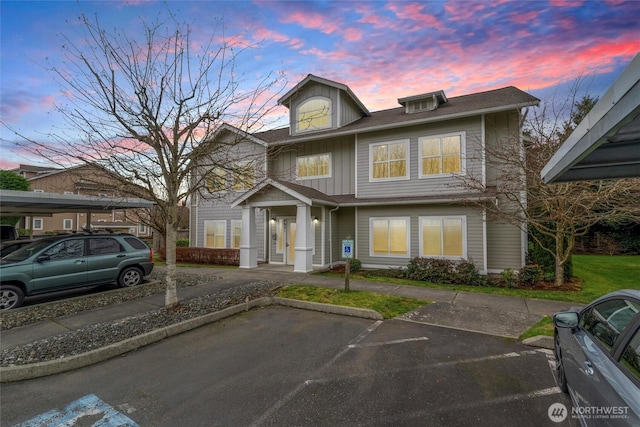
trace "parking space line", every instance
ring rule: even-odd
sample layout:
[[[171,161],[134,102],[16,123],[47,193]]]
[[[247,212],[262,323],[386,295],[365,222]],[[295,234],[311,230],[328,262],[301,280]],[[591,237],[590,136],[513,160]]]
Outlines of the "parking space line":
[[[412,338],[396,340],[381,342],[361,344],[353,344],[349,345],[349,348],[355,348],[372,347],[390,345],[400,344],[410,342],[421,341],[425,341],[429,339],[426,337],[418,337],[416,338]]]
[[[307,386],[314,383],[317,380],[306,380],[287,393],[284,397],[280,399],[271,407],[264,412],[251,426],[258,426],[265,422],[269,417],[288,402],[303,389]],[[379,327],[384,321],[377,321],[372,324],[349,343],[345,348],[341,350],[325,364],[315,372],[320,372],[332,365],[342,356],[356,345],[357,345]]]

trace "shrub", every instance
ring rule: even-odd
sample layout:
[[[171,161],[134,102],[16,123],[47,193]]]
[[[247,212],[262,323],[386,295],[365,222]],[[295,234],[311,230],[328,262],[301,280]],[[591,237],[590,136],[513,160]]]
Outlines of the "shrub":
[[[186,247],[176,247],[176,262],[185,263],[205,264],[216,265],[233,265],[238,266],[240,260],[239,249],[216,249],[210,248]],[[160,255],[163,260],[166,259],[166,250],[161,248]]]
[[[454,265],[455,265],[455,271],[456,283],[473,286],[486,286],[490,284],[487,276],[480,274],[476,266],[472,261],[464,260]]]
[[[545,275],[545,279],[551,281],[555,280],[555,258],[538,244],[533,237],[529,237],[527,256],[527,264],[532,264],[539,265],[543,270]],[[546,247],[555,247],[555,242],[553,238],[549,236],[543,235],[534,228],[530,226],[529,233],[534,235],[543,242]],[[564,266],[564,280],[570,280],[573,275],[573,267],[572,260],[570,257]]]
[[[189,239],[187,238],[183,239],[177,239],[176,242],[176,247],[189,247]]]
[[[360,260],[355,258],[354,258],[350,260],[350,272],[355,273],[359,272],[362,268],[362,264]]]
[[[416,257],[409,262],[405,271],[405,278],[412,280],[424,281],[447,284],[455,283],[455,268],[452,261],[444,259],[424,258]]]
[[[542,267],[538,265],[533,264],[529,264],[524,266],[519,270],[518,279],[518,283],[523,286],[532,286],[541,281],[544,277],[544,273]]]
[[[506,268],[508,269],[503,270],[501,274],[500,275],[502,281],[505,285],[507,287],[515,287],[517,283],[517,279],[516,274],[514,270],[510,268]]]

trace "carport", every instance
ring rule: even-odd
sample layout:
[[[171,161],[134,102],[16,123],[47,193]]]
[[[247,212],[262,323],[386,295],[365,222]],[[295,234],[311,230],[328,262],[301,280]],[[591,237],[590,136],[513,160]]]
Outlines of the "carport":
[[[87,214],[87,227],[91,227],[91,213],[117,209],[150,208],[154,206],[155,202],[139,198],[91,196],[85,195],[5,190],[0,190],[0,216],[50,216],[55,213],[82,212]]]
[[[633,177],[640,177],[640,52],[635,57],[623,72],[562,145],[540,173],[545,183],[585,180],[611,179]]]

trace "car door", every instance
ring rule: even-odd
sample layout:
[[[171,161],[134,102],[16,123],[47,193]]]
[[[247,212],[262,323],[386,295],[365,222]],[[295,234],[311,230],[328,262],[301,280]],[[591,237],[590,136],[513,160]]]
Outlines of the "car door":
[[[32,282],[34,292],[41,292],[69,288],[85,284],[87,280],[87,264],[85,246],[85,240],[81,238],[76,239],[67,239],[54,244],[39,255],[33,263],[33,278]]]
[[[620,365],[621,371],[627,378],[621,378],[620,384],[621,396],[625,402],[622,404],[627,406],[626,417],[621,417],[631,425],[640,425],[640,318],[637,318],[634,327],[630,327],[628,333],[629,337],[619,351],[620,357]]]
[[[88,269],[88,281],[91,283],[102,283],[116,280],[120,269],[120,264],[127,258],[127,253],[117,239],[110,237],[90,237],[89,242]]]
[[[576,345],[571,345],[568,351],[571,361],[570,365],[571,375],[567,374],[567,379],[572,391],[573,398],[579,406],[587,408],[600,408],[618,406],[624,406],[625,397],[621,395],[620,386],[625,376],[620,370],[614,356],[622,336],[629,325],[634,323],[640,311],[640,304],[636,301],[626,298],[618,297],[603,301],[588,308],[581,314],[580,327],[574,335]]]

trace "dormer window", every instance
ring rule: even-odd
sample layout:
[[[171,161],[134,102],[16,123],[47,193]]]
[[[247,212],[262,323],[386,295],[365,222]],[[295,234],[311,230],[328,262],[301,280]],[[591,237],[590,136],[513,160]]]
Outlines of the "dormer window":
[[[442,104],[448,102],[443,90],[440,91],[427,93],[398,99],[398,102],[405,107],[405,113],[412,113],[435,110]]]
[[[301,103],[298,107],[296,113],[296,130],[299,132],[305,132],[323,129],[331,127],[331,101],[329,98],[321,97],[313,97]]]

